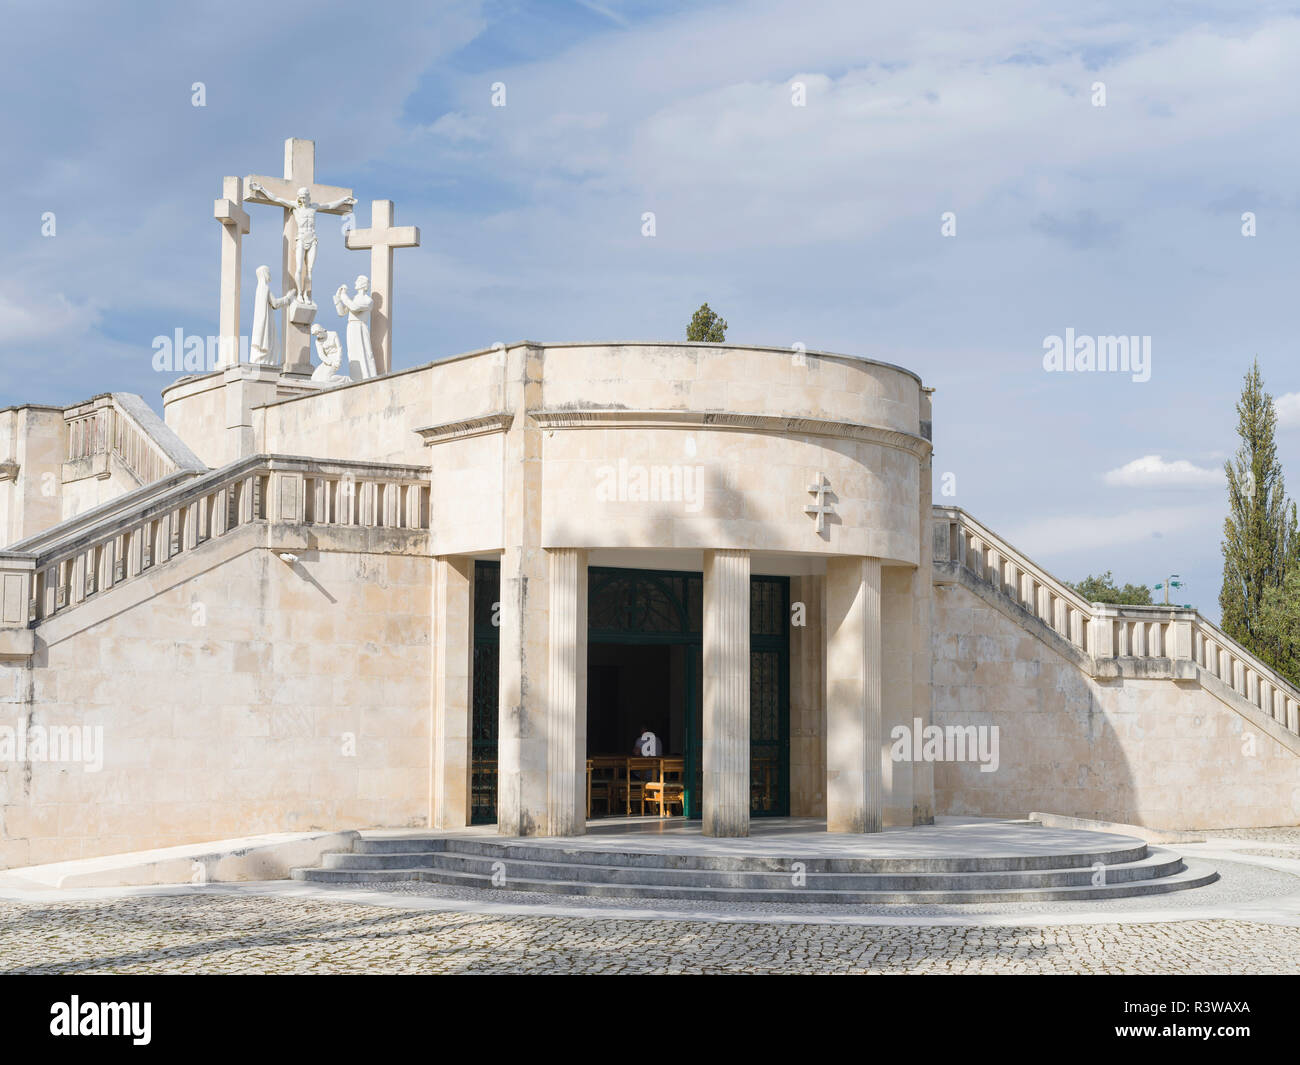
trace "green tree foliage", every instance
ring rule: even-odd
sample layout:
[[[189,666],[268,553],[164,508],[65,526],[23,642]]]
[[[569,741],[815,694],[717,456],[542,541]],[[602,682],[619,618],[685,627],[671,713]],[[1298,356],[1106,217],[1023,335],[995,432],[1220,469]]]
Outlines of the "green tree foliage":
[[[1278,651],[1273,667],[1294,685],[1300,686],[1300,566],[1290,566],[1281,585],[1266,590],[1261,601],[1261,627],[1276,643]]]
[[[686,337],[687,341],[718,343],[725,341],[725,335],[728,323],[713,311],[705,302],[694,314],[688,327]]]
[[[1257,359],[1246,378],[1237,406],[1240,446],[1233,461],[1225,463],[1229,508],[1222,545],[1224,564],[1220,600],[1222,630],[1276,669],[1295,656],[1295,646],[1285,635],[1293,629],[1285,611],[1300,609],[1293,598],[1288,601],[1284,591],[1289,568],[1294,571],[1298,549],[1295,505],[1287,502],[1282,470],[1275,446],[1276,414],[1271,396],[1265,391]],[[1271,595],[1272,606],[1266,611],[1264,602]]]
[[[1125,584],[1122,588],[1117,586],[1110,570],[1098,576],[1090,575],[1070,587],[1090,602],[1129,605],[1150,605],[1152,602],[1150,590],[1145,585]]]

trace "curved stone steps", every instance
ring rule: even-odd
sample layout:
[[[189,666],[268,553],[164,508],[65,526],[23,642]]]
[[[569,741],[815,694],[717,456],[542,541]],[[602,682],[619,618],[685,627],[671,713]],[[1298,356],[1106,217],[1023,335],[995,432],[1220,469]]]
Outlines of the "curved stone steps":
[[[336,853],[324,855],[322,871],[365,873],[371,880],[390,871],[440,870],[491,876],[499,865],[512,880],[602,883],[614,885],[692,887],[767,890],[787,889],[797,874],[807,888],[836,891],[1002,890],[1007,888],[1090,887],[1097,867],[1091,866],[1045,869],[964,872],[900,873],[820,872],[796,867],[794,862],[769,870],[675,869],[470,855],[444,851],[375,855]],[[1181,858],[1170,851],[1153,851],[1138,861],[1104,865],[1106,883],[1129,883],[1169,876],[1184,870]]]
[[[293,879],[318,883],[357,884],[381,881],[419,881],[485,889],[562,895],[766,903],[875,904],[942,904],[1086,900],[1160,894],[1213,883],[1219,875],[1204,865],[1189,869],[1178,854],[1127,838],[1112,846],[1057,854],[849,858],[781,857],[765,855],[728,856],[640,851],[467,837],[357,839],[352,851],[326,854],[319,868],[292,870]],[[1104,866],[1105,883],[1092,883],[1098,865]]]
[[[625,884],[585,881],[538,880],[506,875],[504,882],[495,883],[491,875],[440,869],[387,870],[380,874],[365,870],[294,870],[294,879],[347,884],[397,880],[420,881],[491,890],[593,897],[651,898],[702,901],[844,905],[905,905],[1074,901],[1162,894],[1213,883],[1219,875],[1204,867],[1154,879],[1097,886],[1053,887],[1019,887],[990,890],[845,891],[813,888],[775,889]]]
[[[465,837],[358,839],[354,844],[352,854],[376,856],[440,852],[465,854],[505,860],[556,862],[683,870],[696,869],[788,873],[793,862],[802,862],[809,873],[948,873],[1042,870],[1124,864],[1141,860],[1149,853],[1148,845],[1135,839],[1104,848],[1068,852],[1008,855],[842,858],[823,858],[793,854],[777,856],[758,855],[728,856],[642,851]]]

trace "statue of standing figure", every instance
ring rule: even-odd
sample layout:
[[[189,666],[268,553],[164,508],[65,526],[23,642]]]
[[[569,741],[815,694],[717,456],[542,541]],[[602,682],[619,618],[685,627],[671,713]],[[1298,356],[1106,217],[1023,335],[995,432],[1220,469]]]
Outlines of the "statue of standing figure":
[[[346,284],[340,285],[334,296],[335,309],[340,316],[346,315],[348,320],[346,334],[349,368],[353,380],[364,380],[378,376],[371,346],[369,323],[374,300],[369,291],[369,282],[367,276],[361,275],[355,279],[356,295],[349,297]]]
[[[355,197],[348,196],[327,204],[313,203],[310,199],[310,189],[306,187],[298,188],[296,201],[288,201],[272,194],[256,181],[250,181],[248,187],[252,193],[259,194],[270,202],[292,211],[297,231],[294,277],[301,303],[312,306],[312,273],[317,252],[316,214],[318,210],[332,211],[341,206],[355,204]]]
[[[254,364],[267,365],[279,365],[282,361],[280,330],[276,329],[274,312],[287,306],[297,293],[292,288],[279,298],[272,295],[270,288],[271,273],[268,266],[263,265],[256,268],[257,285],[254,302],[249,361]]]

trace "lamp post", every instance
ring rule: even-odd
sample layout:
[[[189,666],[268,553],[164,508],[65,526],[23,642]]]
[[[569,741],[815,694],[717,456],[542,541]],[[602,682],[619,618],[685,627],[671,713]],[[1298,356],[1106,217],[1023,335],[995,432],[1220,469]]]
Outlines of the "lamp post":
[[[1181,589],[1183,585],[1178,574],[1171,574],[1165,581],[1154,586],[1156,591],[1164,590],[1164,605],[1170,605],[1169,593],[1171,588],[1176,588]]]

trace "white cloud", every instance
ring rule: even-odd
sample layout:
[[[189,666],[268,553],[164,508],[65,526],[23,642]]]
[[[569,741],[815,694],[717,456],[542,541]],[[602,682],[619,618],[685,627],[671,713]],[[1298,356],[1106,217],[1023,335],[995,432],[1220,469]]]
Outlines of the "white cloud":
[[[1117,468],[1106,472],[1103,476],[1105,483],[1113,486],[1134,487],[1176,487],[1218,485],[1223,479],[1223,471],[1198,467],[1186,460],[1165,461],[1160,455],[1146,455]]]
[[[473,141],[477,142],[485,140],[484,123],[480,116],[472,116],[460,111],[446,112],[423,129],[429,134],[442,137],[451,142]]]
[[[55,339],[68,340],[82,337],[98,324],[99,312],[88,303],[76,304],[61,293],[44,294],[10,294],[0,291],[0,345],[27,344]]]
[[[1278,426],[1284,428],[1300,428],[1300,392],[1284,394],[1275,398],[1274,403]]]

